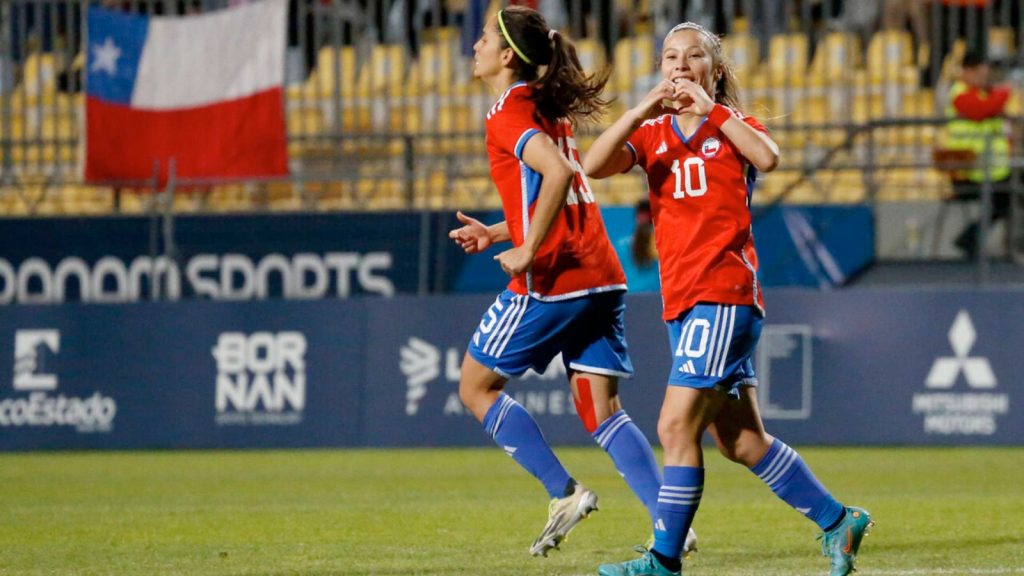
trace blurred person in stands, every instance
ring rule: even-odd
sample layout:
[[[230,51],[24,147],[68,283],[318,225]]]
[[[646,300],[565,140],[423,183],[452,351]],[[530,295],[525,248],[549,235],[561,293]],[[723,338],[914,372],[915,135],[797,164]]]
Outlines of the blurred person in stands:
[[[631,292],[655,292],[659,290],[658,256],[654,243],[654,230],[650,202],[645,199],[636,202],[634,227],[631,234],[619,238],[615,243],[616,250],[622,263]]]
[[[723,57],[720,39],[699,24],[688,22],[675,26],[664,39],[660,59],[662,79],[634,108],[628,110],[598,137],[585,157],[584,166],[589,177],[605,178],[639,166],[647,173],[660,269],[663,306],[673,360],[658,425],[665,463],[656,514],[655,544],[639,559],[598,567],[603,576],[669,576],[681,574],[680,549],[700,503],[705,482],[702,437],[708,431],[723,455],[757,475],[776,495],[822,529],[822,552],[831,559],[831,576],[849,575],[863,536],[872,521],[865,509],[843,506],[826,489],[795,450],[767,433],[760,416],[752,358],[761,333],[764,308],[752,231],[750,202],[757,171],[770,172],[779,164],[779,149],[761,122],[739,112],[736,79]]]
[[[975,167],[955,173],[953,183],[955,201],[979,200],[985,180],[993,184],[991,219],[993,223],[1004,219],[1009,215],[1011,202],[1010,178],[1012,173],[1009,164],[1010,151],[1009,128],[1005,118],[1005,109],[1012,90],[1008,85],[993,85],[991,67],[982,53],[969,51],[963,58],[961,76],[952,86],[949,95],[946,148],[950,150],[967,150],[976,158]],[[969,224],[955,239],[955,245],[969,258],[974,258],[978,251],[980,219]]]
[[[531,415],[503,390],[508,380],[532,369],[542,372],[559,353],[565,367],[577,412],[587,431],[605,449],[631,489],[652,514],[661,478],[649,442],[622,408],[617,389],[619,379],[631,377],[633,370],[624,335],[626,278],[609,239],[595,197],[580,166],[572,127],[602,111],[608,103],[600,97],[609,71],[587,76],[582,70],[573,45],[532,9],[513,5],[489,17],[474,48],[474,74],[500,96],[486,115],[486,142],[493,180],[501,198],[505,220],[488,226],[458,211],[460,226],[448,235],[469,254],[481,253],[495,243],[511,241],[512,247],[493,257],[512,280],[486,312],[471,339],[463,361],[459,386],[460,398],[498,445],[543,485],[551,499],[547,524],[529,550],[536,557],[558,547],[569,531],[598,506],[597,495],[575,480],[557,458]]]

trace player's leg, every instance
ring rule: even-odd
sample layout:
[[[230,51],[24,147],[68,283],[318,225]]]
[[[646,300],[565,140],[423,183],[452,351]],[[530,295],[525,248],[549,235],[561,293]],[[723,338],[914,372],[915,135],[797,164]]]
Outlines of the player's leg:
[[[501,392],[509,377],[521,374],[531,367],[530,358],[545,341],[539,337],[539,344],[531,349],[522,346],[523,340],[527,339],[519,325],[535,303],[527,297],[504,291],[484,316],[470,343],[462,364],[459,387],[460,399],[482,424],[489,435],[519,464],[538,479],[552,498],[561,498],[571,491],[573,481],[550,447],[532,416],[510,396]]]
[[[565,335],[562,352],[577,413],[586,430],[609,455],[631,489],[647,509],[652,521],[661,482],[661,474],[649,442],[622,407],[618,393],[619,380],[631,378],[633,371],[624,334],[624,316],[625,306],[622,291],[591,296],[586,311],[579,315]]]
[[[752,365],[747,364],[744,369],[747,384],[738,389],[738,398],[731,399],[722,409],[709,429],[723,455],[730,459],[747,467],[764,482],[781,499],[820,527],[823,532],[823,553],[831,558],[832,576],[844,576],[850,573],[862,538],[871,524],[870,516],[864,509],[842,506],[815,476],[798,452],[766,432],[759,411]]]
[[[698,305],[679,320],[668,323],[669,334],[673,352],[673,365],[658,424],[659,437],[664,448],[664,473],[655,516],[655,542],[653,548],[641,558],[630,562],[599,566],[599,574],[607,576],[637,576],[678,574],[681,569],[680,555],[689,529],[700,503],[704,481],[703,455],[700,442],[704,431],[713,420],[727,398],[720,386],[733,376],[725,370],[724,360],[730,348],[725,342],[731,319],[719,306]]]
[[[546,555],[547,551],[559,544],[569,530],[597,506],[597,496],[574,480],[555,455],[532,416],[510,396],[500,392],[500,388],[509,377],[519,376],[531,368],[542,372],[557,353],[561,335],[571,324],[584,305],[575,301],[547,303],[505,291],[498,298],[484,316],[472,338],[464,360],[460,389],[461,398],[497,443],[519,464],[542,482],[551,499],[547,525],[530,549],[532,555]]]

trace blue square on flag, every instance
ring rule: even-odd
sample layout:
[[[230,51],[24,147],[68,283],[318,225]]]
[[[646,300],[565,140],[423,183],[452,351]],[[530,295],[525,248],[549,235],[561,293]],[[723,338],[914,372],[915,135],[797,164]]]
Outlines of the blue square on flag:
[[[109,102],[130,105],[139,63],[147,34],[148,18],[97,8],[88,10],[88,21],[87,90],[88,94]]]

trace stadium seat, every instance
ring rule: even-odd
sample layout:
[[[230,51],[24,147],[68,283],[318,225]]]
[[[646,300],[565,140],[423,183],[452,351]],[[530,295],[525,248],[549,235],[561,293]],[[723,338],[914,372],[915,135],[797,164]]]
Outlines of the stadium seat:
[[[19,91],[25,96],[27,104],[52,104],[57,92],[56,87],[57,71],[55,54],[32,52],[26,59],[23,66],[23,75],[20,83],[14,90]]]
[[[316,94],[322,98],[328,98],[335,94],[336,88],[340,88],[340,93],[344,95],[354,95],[356,89],[358,70],[355,47],[347,46],[339,47],[325,46],[318,51],[316,68],[310,80],[315,82],[316,88]]]
[[[619,95],[634,94],[637,90],[637,85],[642,79],[651,75],[655,72],[655,65],[657,57],[653,40],[649,34],[639,36],[622,38],[615,44],[614,55],[613,87]]]
[[[582,67],[586,73],[591,74],[599,71],[607,64],[604,44],[599,39],[586,38],[575,41],[576,51]]]
[[[910,82],[916,85],[918,73],[915,66],[916,59],[912,47],[912,40],[909,32],[898,30],[883,30],[874,34],[868,44],[866,65],[867,79],[869,83],[875,85],[899,83],[904,84]]]
[[[993,27],[988,29],[988,57],[992,60],[1001,60],[1013,57],[1015,50],[1015,36],[1013,28],[1007,27]]]
[[[745,33],[734,33],[723,38],[722,43],[723,52],[728,60],[742,85],[751,85],[749,80],[756,72],[760,58],[759,47],[756,39]]]
[[[795,33],[791,34],[780,34],[772,37],[769,44],[768,65],[764,81],[767,86],[782,87],[803,86],[806,82],[806,76],[808,64],[808,40],[806,34]]]
[[[818,45],[815,56],[811,64],[809,75],[811,82],[816,85],[827,86],[842,82],[848,82],[853,76],[854,70],[860,67],[860,58],[861,52],[859,40],[854,34],[842,32],[830,32]]]

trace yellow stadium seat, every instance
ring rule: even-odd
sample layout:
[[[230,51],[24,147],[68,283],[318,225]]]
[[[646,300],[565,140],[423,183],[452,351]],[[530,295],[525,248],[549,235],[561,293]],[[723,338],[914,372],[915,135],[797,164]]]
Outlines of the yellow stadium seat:
[[[616,44],[614,51],[614,59],[613,86],[621,94],[633,93],[639,80],[654,73],[657,56],[654,45],[654,41],[650,35],[622,38]]]
[[[318,51],[316,70],[309,80],[315,80],[316,94],[322,97],[328,97],[335,93],[337,84],[341,94],[355,94],[358,67],[355,48],[348,46],[338,48],[330,46],[325,46]]]
[[[771,86],[799,86],[805,84],[808,61],[808,40],[805,34],[793,33],[795,34],[781,34],[772,37],[769,44],[769,54],[766,83]]]
[[[589,38],[585,38],[575,42],[577,54],[582,67],[588,74],[597,72],[606,66],[606,53],[604,45],[600,40]]]
[[[461,63],[461,59],[457,60],[457,47],[449,42],[431,42],[421,46],[417,62],[419,78],[422,89],[426,92],[436,92],[442,94],[454,93],[458,79],[453,69],[453,64]]]
[[[858,38],[853,34],[841,32],[830,32],[819,44],[810,68],[810,77],[813,82],[820,85],[829,85],[852,77],[855,69],[860,67],[860,46]]]
[[[722,39],[722,49],[727,61],[729,62],[742,85],[751,85],[750,78],[756,74],[760,58],[759,46],[756,38],[744,33],[735,33]]]
[[[23,76],[20,84],[16,87],[16,91],[20,90],[25,95],[27,104],[34,104],[39,103],[52,104],[57,93],[56,86],[57,71],[55,57],[52,53],[32,53],[26,58],[23,68]]]
[[[988,58],[995,60],[999,60],[1012,57],[1016,51],[1014,30],[1009,27],[993,27],[988,30]]]
[[[868,44],[866,68],[868,80],[873,84],[877,84],[898,82],[903,83],[909,78],[916,78],[915,57],[912,47],[912,40],[909,32],[898,30],[883,30],[874,34]]]

